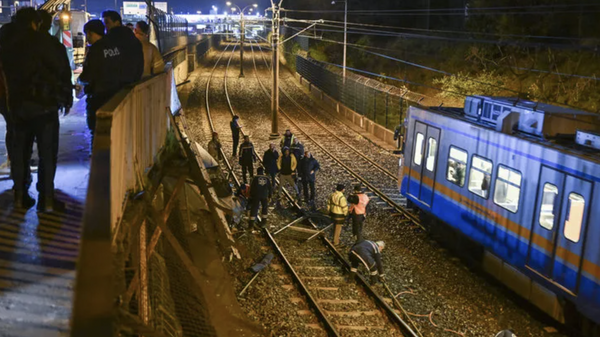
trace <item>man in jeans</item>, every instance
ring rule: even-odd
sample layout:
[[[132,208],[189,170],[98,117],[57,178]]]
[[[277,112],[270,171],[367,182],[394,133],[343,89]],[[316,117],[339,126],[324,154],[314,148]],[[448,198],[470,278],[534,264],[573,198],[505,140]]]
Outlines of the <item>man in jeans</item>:
[[[366,208],[369,202],[369,198],[366,194],[362,192],[360,185],[356,185],[354,188],[354,194],[347,199],[350,204],[349,211],[351,215],[352,221],[352,232],[356,239],[356,243],[363,241],[362,230],[363,232],[363,224],[365,220],[366,216]]]
[[[344,195],[345,186],[342,184],[337,184],[336,191],[332,193],[328,199],[327,205],[327,209],[330,216],[335,226],[334,233],[333,243],[336,247],[340,245],[340,238],[342,229],[346,218],[348,214],[348,206],[347,201]]]
[[[277,201],[277,206],[280,207],[280,198],[282,190],[284,184],[286,184],[293,187],[295,194],[295,200],[298,200],[299,196],[299,191],[293,177],[296,171],[297,164],[295,156],[291,155],[289,147],[283,147],[283,155],[278,158],[277,166],[280,172],[280,182],[278,190]]]

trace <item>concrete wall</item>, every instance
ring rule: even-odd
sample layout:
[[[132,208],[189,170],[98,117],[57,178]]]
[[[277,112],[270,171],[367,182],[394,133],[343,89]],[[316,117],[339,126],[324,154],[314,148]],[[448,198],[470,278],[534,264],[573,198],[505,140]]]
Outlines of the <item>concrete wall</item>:
[[[311,96],[323,103],[327,107],[329,112],[347,120],[359,127],[366,132],[383,141],[391,145],[396,145],[396,141],[393,140],[394,132],[389,130],[345,106],[326,94],[304,78],[299,74],[295,72],[295,76],[306,89],[310,92]]]

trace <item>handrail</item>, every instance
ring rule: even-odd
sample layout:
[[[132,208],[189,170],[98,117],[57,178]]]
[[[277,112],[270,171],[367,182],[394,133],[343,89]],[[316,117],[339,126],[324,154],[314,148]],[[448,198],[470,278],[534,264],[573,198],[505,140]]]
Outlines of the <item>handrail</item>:
[[[72,316],[71,336],[102,337],[114,335],[117,295],[115,291],[114,251],[111,244],[114,227],[123,213],[123,202],[128,191],[137,189],[139,182],[138,176],[153,164],[156,156],[165,143],[169,122],[166,112],[171,103],[171,90],[173,83],[172,67],[168,65],[165,73],[152,77],[120,91],[97,112],[97,120],[91,160],[89,182],[84,213]]]

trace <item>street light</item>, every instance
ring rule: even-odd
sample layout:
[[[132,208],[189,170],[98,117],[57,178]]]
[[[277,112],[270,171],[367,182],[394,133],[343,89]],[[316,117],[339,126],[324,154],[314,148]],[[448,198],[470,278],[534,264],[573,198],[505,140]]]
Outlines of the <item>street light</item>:
[[[241,9],[238,5],[232,4],[230,1],[225,2],[227,6],[232,6],[230,11],[235,12],[236,9],[239,10],[240,16],[240,42],[241,46],[240,51],[240,72],[239,77],[242,78],[244,77],[244,56],[243,58],[244,52],[245,28],[244,12],[249,8],[252,12],[252,7],[256,8],[259,6],[256,4],[249,5]]]
[[[345,4],[344,17],[344,37],[343,58],[343,82],[345,85],[346,79],[346,65],[347,45],[347,18],[348,4],[348,0],[341,0],[337,2],[342,2]],[[336,1],[332,1],[332,5],[336,5]]]

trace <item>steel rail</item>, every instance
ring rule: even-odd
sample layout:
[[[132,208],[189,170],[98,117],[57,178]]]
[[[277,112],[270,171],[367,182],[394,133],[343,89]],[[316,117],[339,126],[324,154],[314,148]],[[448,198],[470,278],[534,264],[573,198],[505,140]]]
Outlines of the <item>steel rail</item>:
[[[377,294],[377,293],[361,275],[357,275],[359,283],[373,299],[378,306],[383,309],[393,323],[395,323],[400,329],[402,333],[412,337],[420,337],[420,335],[414,332],[412,328],[388,305],[382,297]],[[322,237],[322,241],[333,254],[344,266],[348,271],[350,268],[350,264],[340,253],[327,238]],[[268,92],[258,77],[258,71],[254,55],[254,49],[252,43],[250,43],[251,49],[252,51],[255,75],[264,93],[269,96]],[[316,229],[318,229],[317,225],[310,219],[308,219],[309,224]],[[330,157],[335,158],[327,150],[326,152]],[[280,111],[285,115],[285,113],[280,107]],[[319,147],[323,149],[321,145],[315,142]],[[304,132],[305,135],[308,135]],[[290,118],[286,116],[286,118]]]
[[[343,168],[353,176],[360,181],[379,197],[399,212],[409,220],[423,229],[425,229],[421,224],[419,219],[414,215],[407,211],[401,206],[394,201],[386,194],[365,178],[360,175],[334,155],[329,150],[314,139],[308,132],[303,129],[286,113],[284,109],[280,107],[279,111],[289,122],[331,158],[339,164]],[[256,77],[264,92],[269,97],[271,96],[256,74]],[[254,56],[254,50],[251,43],[251,45],[256,73],[256,64]],[[263,56],[263,59],[267,67],[269,66]]]
[[[329,336],[341,336],[334,325],[329,319],[309,290],[307,286],[303,283],[299,276],[269,231],[265,227],[264,231],[271,244],[292,276],[292,278],[298,285],[300,290],[306,297],[310,306],[314,309],[316,315],[321,321]],[[210,112],[209,99],[209,93],[210,83],[215,70],[220,60],[227,48],[226,48],[217,61],[207,82],[206,95],[206,103],[207,117],[212,131],[215,132],[214,125],[212,121],[212,116]],[[227,72],[233,56],[235,52],[235,46],[234,46],[225,70],[224,83],[225,93],[231,114],[235,114],[232,107],[226,84],[227,80]],[[239,187],[240,183],[232,167],[223,155],[227,168],[234,179],[234,183]],[[290,200],[294,199],[286,192],[286,197]]]

